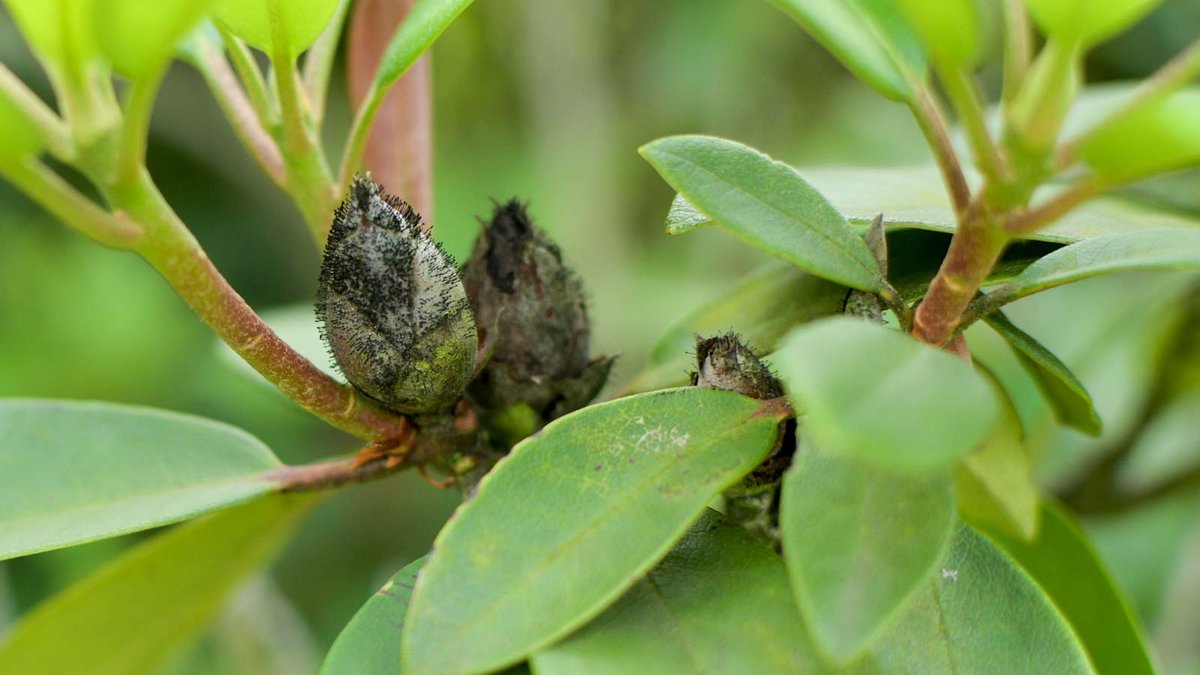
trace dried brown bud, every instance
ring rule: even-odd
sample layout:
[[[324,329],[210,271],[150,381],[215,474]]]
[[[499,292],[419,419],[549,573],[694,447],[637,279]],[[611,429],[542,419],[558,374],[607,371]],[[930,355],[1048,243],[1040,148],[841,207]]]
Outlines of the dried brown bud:
[[[708,338],[696,337],[697,370],[693,376],[693,384],[699,386],[734,391],[753,398],[762,399],[772,399],[783,395],[782,387],[766,365],[742,342],[740,337],[733,332]]]

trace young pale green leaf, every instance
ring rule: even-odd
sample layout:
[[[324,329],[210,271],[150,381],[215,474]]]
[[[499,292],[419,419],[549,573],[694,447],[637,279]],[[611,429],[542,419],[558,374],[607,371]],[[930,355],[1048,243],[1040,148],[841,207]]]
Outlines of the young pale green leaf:
[[[282,24],[282,36],[286,43],[286,51],[293,59],[313,43],[331,19],[339,0],[220,0],[214,11],[214,17],[224,25],[235,35],[261,51],[270,54],[273,41],[272,37],[271,14],[276,11]]]
[[[97,54],[93,31],[89,22],[92,16],[92,7],[96,0],[60,0],[52,2],[44,0],[5,0],[14,20],[27,42],[36,53],[61,67],[79,68]]]
[[[970,69],[978,58],[980,35],[980,25],[976,0],[900,0],[897,4],[910,25],[919,37],[926,51],[934,61],[945,67],[955,69]]]
[[[39,153],[44,144],[41,132],[36,125],[19,106],[0,91],[0,165],[14,164]]]
[[[781,538],[796,600],[815,639],[836,661],[846,662],[869,646],[905,608],[908,601],[941,561],[954,524],[953,492],[949,473],[930,476],[916,476],[883,471],[846,458],[826,454],[807,441],[801,445],[783,482],[780,512]]]
[[[1006,340],[1022,364],[1032,376],[1054,410],[1060,422],[1092,436],[1098,436],[1102,429],[1102,422],[1085,387],[1061,360],[1035,339],[1019,329],[1000,310],[986,316],[984,321]]]
[[[1032,476],[1030,459],[1024,444],[1021,420],[1012,402],[1002,395],[1001,416],[996,426],[979,448],[966,455],[954,469],[955,494],[959,512],[967,522],[1002,529],[1023,540],[1031,540],[1036,536],[1039,523],[1039,497]]]
[[[676,235],[683,234],[702,227],[714,224],[712,220],[693,205],[681,194],[676,194],[669,209],[665,224],[667,234]]]
[[[1127,181],[1138,177],[1182,167],[1200,164],[1200,89],[1191,89],[1171,93],[1162,99],[1140,107],[1106,125],[1084,141],[1079,149],[1079,155],[1101,175],[1119,181]]]
[[[797,410],[803,412],[805,430],[823,451],[862,460],[883,468],[911,471],[944,470],[984,439],[998,417],[998,404],[992,387],[971,367],[948,353],[883,326],[852,318],[833,318],[802,326],[790,334],[772,358]]]
[[[320,675],[398,675],[402,673],[400,654],[400,637],[407,615],[410,597],[419,572],[427,560],[427,556],[423,556],[401,569],[362,606],[338,636],[321,666]]]
[[[754,468],[774,446],[782,413],[777,407],[725,391],[687,388],[634,396],[592,406],[552,422],[541,433],[522,442],[481,482],[478,493],[461,508],[435,541],[435,548],[418,581],[403,638],[403,657],[410,672],[483,672],[514,663],[559,639],[601,612],[663,557],[710,500]]]
[[[986,533],[1034,578],[1074,629],[1098,673],[1129,675],[1155,672],[1139,627],[1127,603],[1082,532],[1059,507],[1046,503],[1042,509],[1042,528],[1036,540],[1027,542],[1016,539],[1001,531],[988,529]]]
[[[632,672],[751,673],[781,673],[813,672],[821,667],[790,594],[786,569],[780,557],[737,525],[727,523],[721,515],[708,510],[668,556],[607,611],[567,639],[535,655],[531,660],[539,675],[621,675]]]
[[[946,557],[925,581],[905,612],[853,671],[867,673],[1053,673],[1059,675],[1094,673],[1079,639],[1048,597],[1020,567],[991,542],[965,525],[957,526]]]
[[[174,53],[177,44],[189,31],[196,26],[216,0],[161,0],[155,3],[153,11],[147,11],[146,3],[139,0],[107,0],[93,3],[91,23],[100,51],[120,73],[135,79],[153,76],[161,72]]]
[[[169,531],[138,546],[89,577],[35,608],[0,643],[0,673],[87,673],[91,675],[125,675],[157,672],[163,663],[198,636],[239,582],[263,567],[278,550],[315,499],[308,497],[273,495]]]
[[[59,548],[162,525],[235,504],[276,488],[257,474],[276,468],[281,464],[261,442],[239,429],[204,419],[157,410],[102,403],[12,399],[0,403],[0,476],[18,477],[5,487],[5,498],[0,501],[0,559]]]
[[[381,59],[372,87],[376,91],[384,90],[403,74],[434,42],[463,11],[471,4],[473,0],[416,0],[404,21],[393,36]],[[375,93],[366,97],[373,98]]]
[[[888,98],[909,101],[916,99],[915,85],[925,79],[926,61],[918,39],[895,4],[873,0],[770,0],[778,7],[798,22],[856,76]]]
[[[1088,45],[1102,41],[1120,32],[1137,21],[1155,7],[1162,0],[1026,0],[1025,4],[1039,28],[1056,39],[1066,42],[1078,41]]]
[[[638,150],[674,189],[698,209],[747,242],[814,275],[865,291],[878,290],[882,277],[877,263],[865,243],[838,211],[790,167],[744,145],[723,139],[705,136],[675,136],[659,139],[644,146]]]
[[[1200,270],[1200,229],[1165,229],[1103,236],[1081,241],[1058,250],[1034,262],[1009,281],[990,292],[981,305],[982,311],[987,312],[1023,297],[1058,286],[1105,274],[1142,270]]]

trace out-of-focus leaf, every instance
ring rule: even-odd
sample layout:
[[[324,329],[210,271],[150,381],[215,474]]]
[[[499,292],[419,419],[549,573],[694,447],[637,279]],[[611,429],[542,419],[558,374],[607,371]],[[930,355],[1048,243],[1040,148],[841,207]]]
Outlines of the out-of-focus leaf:
[[[1038,27],[1055,38],[1067,42],[1079,41],[1089,45],[1101,41],[1120,32],[1137,21],[1162,1],[1160,0],[1026,0],[1026,5]]]
[[[904,16],[919,37],[927,53],[944,67],[968,69],[973,66],[979,52],[980,26],[976,0],[900,0],[898,4]]]
[[[943,556],[954,525],[953,492],[949,475],[915,476],[887,472],[844,458],[825,454],[809,443],[802,443],[784,480],[780,511],[780,523],[784,554],[798,604],[817,642],[838,661],[845,662],[870,645],[905,608],[912,595],[929,578]]]
[[[158,74],[174,53],[176,45],[185,34],[197,24],[216,0],[160,0],[154,3],[153,11],[147,11],[146,3],[139,0],[106,0],[93,3],[91,24],[100,50],[119,72],[136,79]]]
[[[1013,560],[991,542],[965,525],[959,525],[939,569],[934,569],[910,603],[909,609],[852,670],[864,673],[1007,673],[1044,672],[1059,675],[1094,672],[1083,648],[1067,622],[1044,592]]]
[[[93,30],[89,22],[92,17],[92,6],[96,0],[4,0],[15,22],[33,50],[61,67],[78,68],[96,55],[96,47]]]
[[[1085,240],[1058,250],[1031,264],[1015,277],[990,292],[982,304],[985,309],[993,309],[1028,295],[1103,274],[1140,270],[1200,270],[1200,228],[1159,230],[1110,235]]]
[[[152,672],[195,638],[220,608],[225,598],[242,580],[265,565],[278,550],[314,498],[276,495],[188,524],[143,543],[89,577],[34,609],[0,643],[0,673],[88,673],[92,675],[126,675]]]
[[[918,39],[894,3],[869,0],[771,0],[774,4],[797,21],[856,76],[888,98],[910,101],[916,98],[915,84],[925,78],[926,62]]]
[[[1200,163],[1200,90],[1175,91],[1162,99],[1140,107],[1106,125],[1095,134],[1088,137],[1079,149],[1080,156],[1103,176],[1123,181],[1149,174]]]
[[[664,179],[695,207],[748,243],[819,277],[865,291],[878,290],[882,275],[877,263],[863,240],[837,211],[790,167],[746,146],[727,140],[705,136],[676,136],[655,140],[638,150]]]
[[[310,46],[329,22],[338,4],[338,0],[221,0],[214,9],[214,16],[235,35],[261,51],[270,54],[273,41],[271,22],[271,12],[278,12],[283,28],[282,32],[288,55],[294,58]]]
[[[480,484],[478,491],[443,529],[417,584],[403,638],[404,663],[414,672],[479,672],[512,665],[595,617],[665,555],[709,501],[756,466],[774,446],[783,413],[775,407],[725,391],[687,388],[628,397],[582,409],[549,424],[541,433],[520,443]]]
[[[1200,390],[1192,390],[1170,401],[1161,407],[1145,427],[1134,442],[1127,458],[1122,462],[1117,475],[1117,487],[1122,491],[1132,493],[1151,489],[1174,477],[1200,465],[1200,437],[1196,433],[1197,411],[1200,411]]]
[[[13,399],[0,402],[0,476],[9,477],[0,500],[0,559],[59,548],[166,524],[237,503],[277,488],[257,475],[281,465],[268,448],[249,434],[224,424],[170,412],[104,403]]]
[[[471,4],[473,0],[415,0],[409,13],[392,38],[380,62],[373,86],[375,90],[385,89],[405,72],[437,39],[448,26]],[[368,94],[366,98],[371,99],[373,95]]]
[[[1037,535],[1038,525],[1039,501],[1036,487],[1033,482],[1028,452],[1024,446],[1021,421],[1015,408],[1006,396],[999,396],[1002,402],[1000,420],[980,447],[965,456],[954,469],[956,500],[959,512],[970,523],[1003,530],[1022,540],[1031,540]]]
[[[606,612],[565,640],[535,655],[531,661],[539,675],[621,675],[632,672],[783,673],[813,672],[821,668],[788,589],[788,578],[782,559],[738,526],[724,522],[720,515],[710,511],[696,523],[673,551]]]
[[[1001,531],[988,529],[987,533],[1035,579],[1074,629],[1099,674],[1127,675],[1155,672],[1138,626],[1127,604],[1083,534],[1058,507],[1046,503],[1042,509],[1042,527],[1036,540],[1029,542],[1018,540]]]
[[[1060,422],[1093,436],[1099,435],[1102,429],[1102,423],[1090,396],[1083,385],[1061,360],[1032,337],[1020,330],[999,310],[985,317],[988,324],[1008,342],[1022,364],[1031,374],[1055,411]]]
[[[403,568],[364,604],[340,633],[322,664],[320,675],[359,675],[369,673],[373,675],[398,675],[402,673],[400,653],[401,647],[401,632],[405,623],[410,599],[417,576],[428,557],[423,556]]]
[[[4,92],[0,92],[0,165],[15,164],[40,152],[44,144],[44,140],[39,129],[20,107],[7,97]]]
[[[814,322],[793,331],[772,358],[798,412],[803,413],[806,432],[824,452],[860,459],[880,467],[908,471],[945,470],[955,461],[982,441],[997,419],[998,404],[991,386],[969,366],[952,355],[893,330],[858,319],[836,318]]]

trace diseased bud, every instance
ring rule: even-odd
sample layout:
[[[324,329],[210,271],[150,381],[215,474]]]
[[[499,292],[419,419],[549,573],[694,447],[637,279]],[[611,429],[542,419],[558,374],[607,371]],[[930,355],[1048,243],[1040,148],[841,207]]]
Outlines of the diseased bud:
[[[766,365],[744,344],[736,333],[731,332],[709,338],[696,337],[697,370],[694,374],[692,384],[697,386],[734,391],[753,398],[762,399],[772,399],[783,395],[782,387]]]
[[[316,311],[324,338],[336,362],[351,384],[373,399],[398,412],[415,415],[446,412],[460,399],[473,373],[477,346],[475,323],[453,259],[420,227],[420,217],[402,200],[386,194],[370,177],[356,176],[347,199],[338,207],[327,242],[321,270]]]
[[[493,349],[489,362],[469,388],[468,395],[479,408],[502,425],[516,425],[509,435],[516,436],[536,430],[540,424],[587,404],[603,386],[613,361],[610,357],[589,361],[589,327],[581,283],[563,262],[559,249],[532,223],[523,204],[515,200],[497,206],[491,221],[486,224],[463,271],[463,281],[480,326]]]

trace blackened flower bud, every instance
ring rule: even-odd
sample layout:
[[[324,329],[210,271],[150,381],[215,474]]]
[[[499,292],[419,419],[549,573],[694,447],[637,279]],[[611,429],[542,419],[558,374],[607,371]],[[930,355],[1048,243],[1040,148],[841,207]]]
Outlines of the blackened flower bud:
[[[405,202],[386,194],[370,177],[355,177],[348,198],[339,206],[329,235],[322,265],[316,310],[322,334],[338,366],[352,385],[387,407],[407,415],[446,412],[461,398],[473,373],[477,346],[475,323],[453,259],[420,227],[420,218]]]
[[[491,220],[485,226],[463,271],[463,280],[480,328],[488,333],[484,342],[493,344],[489,362],[469,388],[469,396],[484,412],[512,414],[512,406],[528,406],[535,425],[585,405],[595,396],[607,378],[613,359],[589,360],[589,327],[581,282],[563,262],[559,249],[532,223],[524,205],[514,200],[498,205]]]
[[[758,399],[772,399],[783,395],[782,387],[766,365],[742,342],[740,337],[733,332],[708,338],[696,337],[697,370],[693,376],[693,385],[733,391]]]

